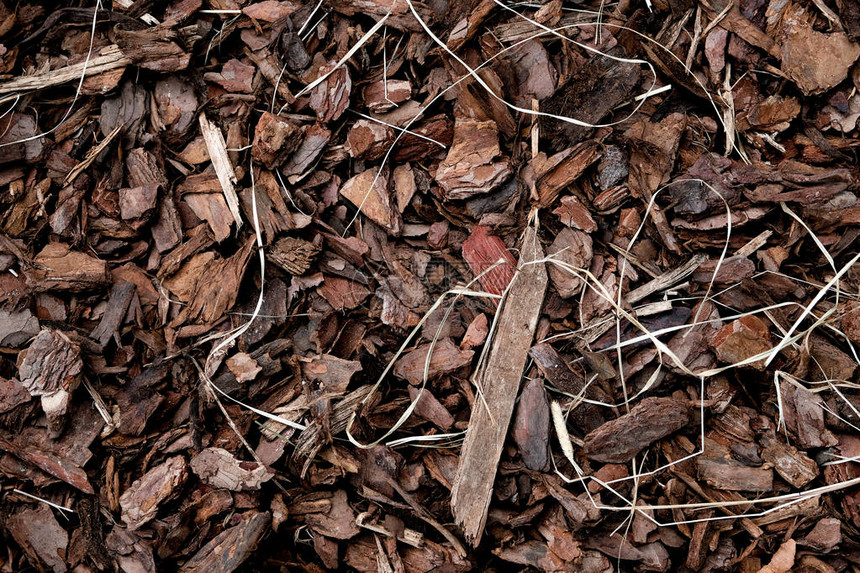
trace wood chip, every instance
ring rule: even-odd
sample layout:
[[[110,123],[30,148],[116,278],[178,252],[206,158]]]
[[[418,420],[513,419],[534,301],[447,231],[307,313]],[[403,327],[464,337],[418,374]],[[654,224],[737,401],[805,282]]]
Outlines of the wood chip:
[[[65,416],[68,410],[72,393],[80,383],[83,367],[80,345],[73,342],[62,331],[46,329],[40,332],[22,355],[18,371],[19,380],[31,396],[40,397],[43,410],[47,416],[52,433],[58,436],[65,423]]]
[[[19,545],[35,563],[44,564],[48,569],[57,573],[67,571],[66,561],[69,539],[67,532],[60,526],[49,507],[40,503],[35,509],[21,508],[10,517],[6,524],[7,530]]]
[[[653,442],[671,434],[686,426],[690,422],[689,411],[687,405],[671,398],[658,398],[650,397],[644,399],[633,407],[630,412],[614,420],[605,423],[585,436],[584,448],[586,456],[593,460],[608,463],[625,463]]]
[[[435,174],[435,178],[444,191],[446,200],[466,199],[475,195],[488,193],[504,183],[512,174],[510,161],[501,154],[498,141],[498,129],[493,121],[478,121],[466,118],[455,121],[453,142],[445,160],[441,163]]]
[[[37,292],[58,291],[67,291],[80,292],[104,287],[108,282],[107,266],[105,262],[84,253],[72,250],[70,246],[60,243],[49,243],[33,260],[38,266],[26,272],[28,285]]]
[[[847,77],[849,69],[860,56],[860,45],[853,42],[842,32],[836,32],[825,34],[814,30],[811,24],[792,16],[784,24],[782,44],[782,68],[795,82],[800,89],[807,95],[820,93],[835,86]]]
[[[394,235],[399,235],[402,231],[402,221],[399,211],[393,207],[393,199],[389,190],[389,170],[385,167],[380,174],[378,168],[373,168],[356,175],[345,182],[339,192],[364,214],[376,223]]]
[[[270,514],[266,512],[249,511],[238,517],[238,523],[226,529],[206,544],[189,560],[178,570],[182,573],[230,573],[239,568],[242,564],[252,553],[268,527],[271,520]]]
[[[473,229],[471,234],[462,246],[463,259],[467,262],[475,276],[479,277],[479,281],[484,290],[492,294],[501,295],[508,286],[514,276],[515,260],[502,241],[498,236],[489,234],[489,227],[478,225]]]
[[[204,113],[198,117],[202,134],[225,199],[238,228],[242,227],[242,221],[239,209],[239,201],[234,187],[237,179],[227,152],[227,147],[221,130],[208,119]]]
[[[537,471],[546,471],[549,466],[550,424],[550,410],[547,392],[541,379],[533,379],[526,383],[521,394],[517,407],[512,430],[513,437],[519,449],[523,462],[529,469]]]
[[[122,520],[132,531],[140,528],[155,517],[162,503],[169,499],[176,489],[184,483],[188,475],[186,461],[180,456],[175,456],[149,471],[125,490],[120,498],[120,505],[122,509]]]
[[[768,327],[765,322],[755,316],[750,315],[742,317],[726,325],[716,333],[710,343],[718,358],[724,363],[737,364],[759,354],[766,352],[772,348],[772,344]],[[764,360],[759,360],[748,365],[759,370],[764,369]]]
[[[436,343],[433,349],[427,373],[428,381],[442,374],[451,373],[471,364],[474,353],[472,350],[462,350],[456,346],[450,338],[443,338]],[[431,345],[429,343],[420,346],[404,355],[395,363],[394,372],[395,376],[402,378],[415,385],[420,385],[424,379],[425,366]]]
[[[236,491],[260,490],[262,484],[272,478],[274,474],[259,462],[249,462],[237,460],[232,454],[222,448],[212,447],[203,450],[191,459],[189,466],[202,482],[211,486]]]

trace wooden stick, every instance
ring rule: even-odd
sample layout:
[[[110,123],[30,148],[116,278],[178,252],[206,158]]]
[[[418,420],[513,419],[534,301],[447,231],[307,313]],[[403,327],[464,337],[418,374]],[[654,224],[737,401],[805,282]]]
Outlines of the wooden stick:
[[[237,229],[242,227],[242,221],[239,209],[239,201],[234,186],[237,180],[234,170],[227,154],[226,144],[221,130],[206,117],[204,112],[200,114],[199,120],[203,137],[211,160],[229,208],[237,224]]]
[[[699,253],[693,256],[690,260],[676,268],[666,272],[641,286],[627,294],[626,299],[629,304],[633,304],[656,292],[664,290],[673,286],[694,272],[707,258],[704,254]]]
[[[544,263],[528,264],[545,257],[533,227],[527,227],[518,268],[499,311],[498,326],[485,367],[476,380],[486,399],[475,401],[452,490],[451,508],[456,521],[472,545],[477,545],[485,525],[496,473],[527,357],[532,343],[547,285],[547,273]]]
[[[63,181],[64,186],[74,181],[75,178],[86,170],[98,156],[113,140],[126,125],[120,124],[114,128],[114,130],[104,137],[104,139],[89,151],[83,161],[74,167]]]
[[[16,78],[7,82],[0,84],[0,94],[38,90],[56,86],[72,81],[79,80],[86,66],[86,77],[92,76],[130,65],[131,61],[121,50],[117,45],[111,45],[106,47],[101,51],[101,55],[91,58],[88,63],[82,62],[36,75]]]

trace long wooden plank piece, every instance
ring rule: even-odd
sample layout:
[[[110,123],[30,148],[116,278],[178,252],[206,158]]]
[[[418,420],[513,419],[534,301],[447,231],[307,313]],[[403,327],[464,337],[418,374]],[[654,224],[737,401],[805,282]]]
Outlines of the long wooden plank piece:
[[[526,264],[542,259],[544,254],[534,229],[530,225],[525,232],[518,272],[510,285],[507,297],[500,310],[498,325],[483,373],[478,381],[484,395],[484,400],[476,399],[464,443],[462,447],[458,469],[452,489],[451,509],[467,540],[476,546],[479,542],[485,524],[497,469],[529,350],[531,346],[547,286],[547,273],[544,263]]]

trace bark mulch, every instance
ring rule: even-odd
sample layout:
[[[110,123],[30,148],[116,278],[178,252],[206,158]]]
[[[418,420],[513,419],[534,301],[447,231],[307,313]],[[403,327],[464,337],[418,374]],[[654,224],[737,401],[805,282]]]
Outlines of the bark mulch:
[[[0,571],[89,572],[371,571],[411,573],[477,571],[637,571],[850,572],[860,568],[860,401],[856,344],[860,343],[860,180],[857,169],[860,69],[860,7],[852,0],[644,0],[505,3],[500,0],[126,0],[67,3],[0,0],[0,527]]]

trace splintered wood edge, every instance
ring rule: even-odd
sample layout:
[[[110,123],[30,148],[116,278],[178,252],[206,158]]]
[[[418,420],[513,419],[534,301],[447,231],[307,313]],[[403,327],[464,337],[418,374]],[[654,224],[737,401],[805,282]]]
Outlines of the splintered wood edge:
[[[526,230],[518,272],[514,278],[505,301],[500,311],[498,326],[485,367],[478,381],[487,401],[476,399],[472,412],[451,494],[451,509],[456,521],[467,539],[475,546],[479,543],[485,525],[497,469],[523,372],[540,314],[548,279],[545,263],[525,264],[543,259],[544,255],[534,229],[530,227]]]
[[[101,55],[89,58],[87,61],[74,64],[55,70],[32,76],[19,77],[4,83],[0,84],[0,94],[38,90],[56,86],[72,81],[79,80],[83,72],[88,77],[96,75],[130,65],[132,61],[121,50],[117,45],[113,44],[101,49]]]
[[[199,120],[201,130],[209,155],[230,211],[237,225],[237,229],[242,227],[242,221],[239,209],[239,201],[234,186],[237,179],[231,163],[227,154],[226,143],[220,129],[216,126],[206,117],[204,113],[200,113]]]

